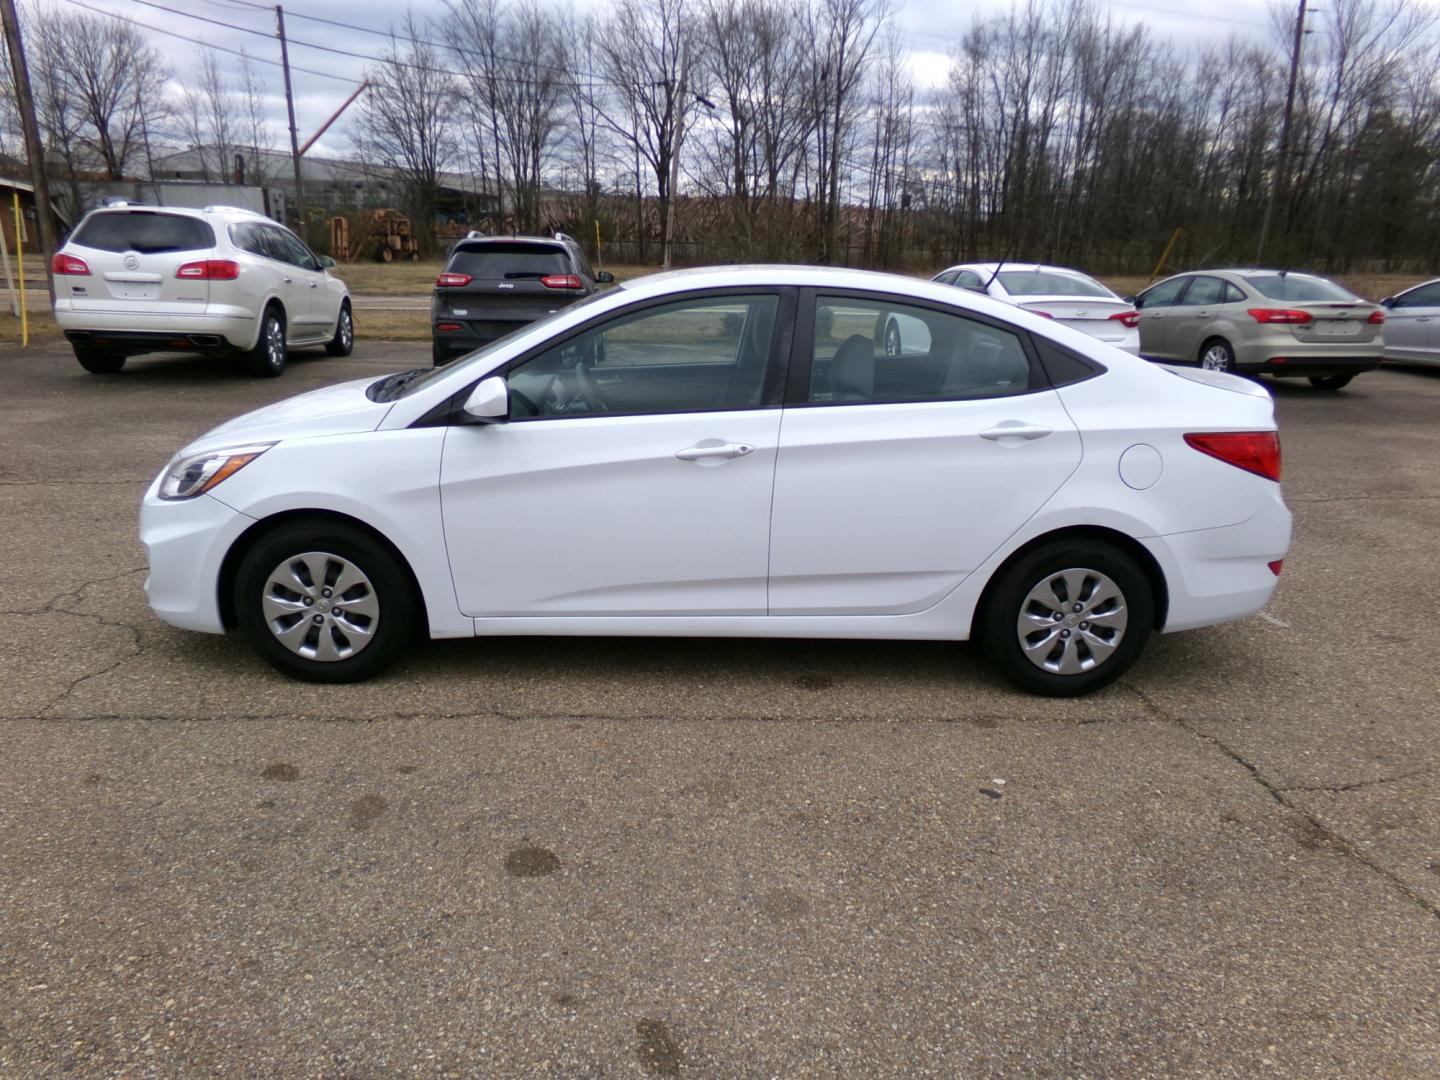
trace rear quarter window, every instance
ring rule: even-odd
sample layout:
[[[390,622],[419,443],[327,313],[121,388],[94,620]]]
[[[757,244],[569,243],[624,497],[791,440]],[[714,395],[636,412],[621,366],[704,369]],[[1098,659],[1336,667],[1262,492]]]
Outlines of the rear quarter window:
[[[488,243],[482,246],[460,247],[453,252],[447,267],[448,272],[463,273],[480,280],[519,280],[574,273],[564,250],[554,246],[522,243]]]
[[[71,238],[72,243],[96,249],[114,252],[133,251],[147,253],[209,249],[216,243],[210,224],[195,218],[155,212],[128,211],[94,214],[86,219]]]

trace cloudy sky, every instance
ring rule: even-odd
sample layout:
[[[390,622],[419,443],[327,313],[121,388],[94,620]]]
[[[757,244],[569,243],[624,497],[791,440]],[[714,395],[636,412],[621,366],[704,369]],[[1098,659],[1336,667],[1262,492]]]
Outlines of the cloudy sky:
[[[51,7],[109,12],[137,23],[182,80],[195,70],[205,47],[245,51],[257,61],[256,69],[266,88],[276,147],[288,142],[281,70],[266,61],[279,62],[274,9],[255,0],[34,0]],[[385,45],[384,30],[401,15],[401,5],[393,0],[295,0],[285,6],[301,142],[308,138],[362,79],[367,61],[314,47],[372,55]],[[1230,0],[1222,8],[1211,0],[1097,0],[1118,23],[1147,23],[1159,38],[1186,50],[1202,43],[1221,42],[1232,34],[1269,37],[1279,0]],[[944,80],[949,52],[975,17],[1007,7],[1007,0],[976,0],[971,4],[940,0],[903,0],[898,10],[898,29],[919,87],[935,85]],[[316,147],[314,154],[344,155],[350,150],[346,123],[343,118]],[[444,0],[413,0],[417,15],[439,19],[445,14]],[[608,0],[573,0],[579,10],[603,10]],[[222,60],[238,64],[238,58],[221,53]]]

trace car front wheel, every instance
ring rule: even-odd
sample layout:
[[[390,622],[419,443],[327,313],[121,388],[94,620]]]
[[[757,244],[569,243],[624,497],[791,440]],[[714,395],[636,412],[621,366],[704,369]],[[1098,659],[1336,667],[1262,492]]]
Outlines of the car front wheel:
[[[1009,567],[995,585],[979,621],[982,647],[1007,679],[1024,690],[1047,696],[1075,696],[1098,690],[1122,674],[1137,659],[1154,625],[1154,599],[1149,581],[1134,559],[1117,547],[1089,539],[1059,540],[1039,547]]]
[[[336,331],[331,341],[326,344],[326,352],[332,356],[343,357],[351,354],[353,347],[353,318],[350,304],[346,301],[342,303],[337,320]]]
[[[393,663],[413,637],[419,611],[412,582],[395,557],[372,536],[346,524],[316,520],[289,523],[262,537],[242,558],[235,580],[234,608],[241,631],[265,660],[286,674],[311,682],[344,683],[365,680]]]

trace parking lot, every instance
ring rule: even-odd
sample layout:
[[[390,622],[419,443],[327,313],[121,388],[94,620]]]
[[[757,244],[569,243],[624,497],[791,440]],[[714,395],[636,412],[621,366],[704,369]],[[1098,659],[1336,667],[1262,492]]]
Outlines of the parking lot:
[[[428,345],[361,342],[347,360],[301,353],[280,380],[257,380],[203,358],[137,359],[115,378],[85,375],[62,344],[0,349],[0,505],[6,533],[0,580],[0,1075],[512,1076],[1117,1075],[1436,1076],[1440,1065],[1440,371],[1382,369],[1335,395],[1275,382],[1296,537],[1275,600],[1257,619],[1155,640],[1122,683],[1078,702],[1023,697],[965,646],[907,643],[520,639],[429,643],[386,676],[359,686],[306,686],[273,673],[240,642],[173,630],[148,614],[135,518],[141,491],[177,447],[230,415],[316,386],[428,363]]]

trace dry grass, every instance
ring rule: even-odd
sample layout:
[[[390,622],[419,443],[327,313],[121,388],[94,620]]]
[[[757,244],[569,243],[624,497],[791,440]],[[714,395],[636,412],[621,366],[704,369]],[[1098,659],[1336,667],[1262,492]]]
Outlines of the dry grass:
[[[28,314],[30,343],[45,343],[63,340],[63,335],[48,309],[35,310],[31,309]],[[0,305],[0,347],[19,347],[21,340],[21,320],[17,317],[9,314],[8,305]]]

